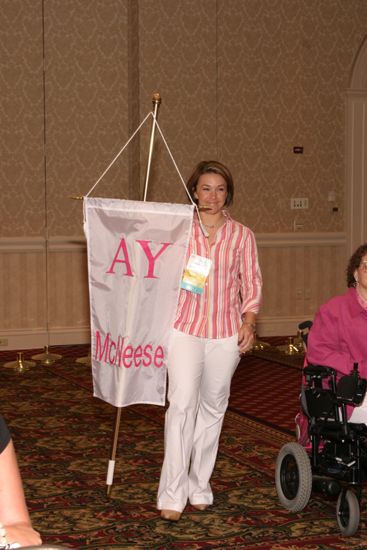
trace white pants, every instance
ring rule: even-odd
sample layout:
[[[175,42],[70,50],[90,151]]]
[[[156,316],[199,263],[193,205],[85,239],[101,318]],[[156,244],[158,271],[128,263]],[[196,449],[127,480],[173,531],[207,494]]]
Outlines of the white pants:
[[[165,454],[158,492],[157,509],[168,509],[182,512],[189,498],[191,504],[212,504],[213,497],[209,482],[215,463],[223,420],[228,403],[231,380],[240,359],[237,335],[222,339],[209,339],[194,337],[175,330],[172,336],[168,365],[168,398],[170,405],[166,413],[165,424]]]

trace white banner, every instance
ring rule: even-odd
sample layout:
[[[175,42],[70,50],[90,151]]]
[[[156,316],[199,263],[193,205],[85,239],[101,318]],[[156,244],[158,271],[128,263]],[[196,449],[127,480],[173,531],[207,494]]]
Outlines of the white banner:
[[[170,204],[84,197],[85,231],[87,242],[91,322],[91,350],[94,396],[118,407],[139,403],[164,405],[166,389],[166,364],[169,339],[176,312],[180,282],[184,267],[185,256],[192,225],[194,207],[190,205]]]

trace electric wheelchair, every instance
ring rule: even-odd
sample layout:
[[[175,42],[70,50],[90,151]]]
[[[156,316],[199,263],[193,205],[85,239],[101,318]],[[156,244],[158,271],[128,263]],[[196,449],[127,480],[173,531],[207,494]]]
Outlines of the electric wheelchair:
[[[356,363],[350,374],[339,377],[334,369],[325,366],[309,365],[304,368],[301,395],[301,411],[296,418],[298,442],[287,443],[281,449],[277,457],[275,479],[278,496],[281,504],[290,512],[297,513],[305,508],[310,498],[312,490],[337,498],[336,515],[338,526],[343,536],[351,536],[357,531],[360,519],[360,505],[362,490],[362,484],[367,478],[367,425],[348,422],[348,414],[350,408],[360,405],[365,397],[367,381],[359,376],[358,367]]]

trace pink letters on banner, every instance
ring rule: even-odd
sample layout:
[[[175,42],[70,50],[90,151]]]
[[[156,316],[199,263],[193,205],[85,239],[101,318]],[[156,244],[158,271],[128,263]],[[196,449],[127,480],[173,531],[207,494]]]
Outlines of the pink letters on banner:
[[[138,367],[142,366],[146,367],[153,366],[159,368],[163,366],[164,354],[163,348],[159,345],[154,348],[151,344],[139,345],[134,348],[131,344],[125,345],[125,338],[119,335],[116,343],[112,338],[109,332],[104,336],[97,329],[96,334],[96,340],[95,359],[99,361],[103,360],[104,362],[115,366],[129,368],[132,366]],[[102,342],[103,336],[105,340]]]
[[[158,258],[167,248],[174,243],[161,243],[161,248],[154,256],[149,246],[150,241],[144,240],[136,240],[135,242],[140,245],[148,261],[148,268],[147,273],[143,278],[158,278],[154,273],[155,262]],[[128,251],[125,239],[121,237],[120,243],[118,247],[112,263],[106,273],[115,274],[115,264],[118,263],[125,264],[126,269],[125,276],[133,277],[133,272],[129,257]],[[119,256],[121,251],[121,257]]]

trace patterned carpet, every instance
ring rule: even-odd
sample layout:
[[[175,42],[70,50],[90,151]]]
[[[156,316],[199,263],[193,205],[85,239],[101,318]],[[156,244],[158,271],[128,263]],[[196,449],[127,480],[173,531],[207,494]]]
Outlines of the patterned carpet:
[[[367,548],[366,538],[367,532],[366,521],[363,516],[358,534],[348,539],[339,536],[335,516],[335,501],[313,496],[303,513],[291,515],[279,505],[274,484],[274,465],[279,448],[292,438],[293,418],[297,408],[300,370],[249,355],[244,359],[235,376],[230,407],[225,420],[217,463],[212,481],[215,497],[215,504],[205,512],[199,512],[188,506],[179,523],[173,524],[161,520],[154,506],[163,452],[164,408],[151,406],[131,406],[123,409],[117,461],[112,495],[107,499],[105,481],[112,436],[115,411],[110,405],[92,397],[90,367],[75,362],[75,358],[87,356],[87,347],[52,348],[64,357],[52,366],[37,366],[21,374],[0,366],[2,412],[11,427],[23,477],[27,500],[35,527],[42,533],[44,542],[64,545],[71,548],[107,550],[118,549],[245,549],[254,550]],[[0,353],[0,364],[14,358],[14,354]]]
[[[229,406],[230,410],[267,425],[290,434],[294,434],[294,417],[299,408],[299,398],[301,378],[301,372],[299,368],[295,369],[279,363],[261,359],[257,356],[249,355],[242,360],[234,375],[232,383],[232,389]]]

